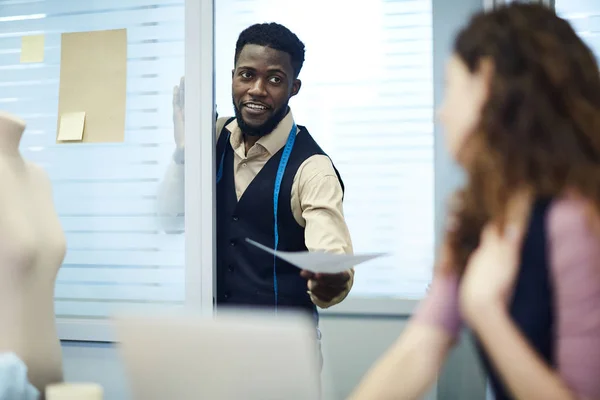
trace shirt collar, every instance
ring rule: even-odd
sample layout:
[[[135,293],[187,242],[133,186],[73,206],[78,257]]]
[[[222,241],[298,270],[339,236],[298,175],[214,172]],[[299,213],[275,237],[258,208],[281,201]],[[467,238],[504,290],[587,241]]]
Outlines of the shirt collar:
[[[291,110],[291,108],[285,117],[284,117],[272,132],[260,138],[256,143],[266,149],[269,153],[272,156],[285,146],[290,132],[294,123],[293,115]],[[236,118],[225,127],[231,132],[231,143],[233,148],[235,148],[243,143],[243,137]]]

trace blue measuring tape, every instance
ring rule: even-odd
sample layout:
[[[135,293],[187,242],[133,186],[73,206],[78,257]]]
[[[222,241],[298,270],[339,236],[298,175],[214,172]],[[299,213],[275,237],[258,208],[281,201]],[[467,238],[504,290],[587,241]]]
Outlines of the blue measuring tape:
[[[278,249],[279,240],[278,217],[278,203],[281,186],[282,181],[289,158],[295,142],[297,126],[294,123],[291,129],[279,163],[275,181],[273,196],[274,224],[274,250]],[[274,254],[273,259],[273,284],[275,299],[275,306],[276,312],[278,305],[278,295],[277,264],[277,258]],[[221,156],[216,178],[216,182],[219,183],[222,178],[225,155],[227,147],[227,145]],[[226,144],[230,142],[231,131],[230,133],[229,131]]]

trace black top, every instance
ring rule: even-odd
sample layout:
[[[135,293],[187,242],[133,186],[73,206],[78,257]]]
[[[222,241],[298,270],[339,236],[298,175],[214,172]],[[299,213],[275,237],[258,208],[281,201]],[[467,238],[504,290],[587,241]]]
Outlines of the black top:
[[[516,282],[514,295],[509,310],[513,320],[529,344],[548,365],[555,367],[555,357],[553,348],[554,340],[554,324],[553,299],[554,295],[550,277],[550,269],[548,259],[547,229],[546,223],[550,200],[541,200],[536,202],[533,208],[527,233],[524,240],[521,256],[521,263]],[[503,384],[480,343],[478,343],[479,352],[484,364],[487,369],[496,400],[511,399],[510,392]]]
[[[236,193],[233,168],[234,152],[228,139],[229,135],[224,126],[217,143],[217,169],[224,151],[222,178],[217,185],[217,305],[264,307],[275,307],[274,276],[274,256],[257,248],[244,241],[248,238],[269,247],[274,247],[274,222],[273,195],[276,175],[282,155],[283,149],[273,155],[256,176],[238,202]],[[304,229],[296,222],[291,209],[291,190],[295,175],[303,162],[314,155],[326,155],[304,127],[300,127],[281,183],[278,206],[279,238],[278,251],[306,251]],[[300,270],[280,259],[276,259],[276,268],[278,287],[278,307],[289,307],[306,310],[316,314],[316,309],[307,292],[307,281],[300,276]]]

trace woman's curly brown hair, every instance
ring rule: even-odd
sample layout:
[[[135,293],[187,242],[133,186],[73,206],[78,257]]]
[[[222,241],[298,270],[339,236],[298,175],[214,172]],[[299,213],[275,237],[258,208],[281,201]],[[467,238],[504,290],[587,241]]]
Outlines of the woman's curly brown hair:
[[[451,210],[456,219],[455,229],[446,233],[453,267],[462,273],[472,252],[477,248],[481,231],[486,223],[493,220],[503,224],[508,196],[526,186],[537,198],[559,196],[571,189],[589,200],[600,213],[600,72],[593,53],[576,34],[568,22],[558,17],[555,12],[541,5],[514,3],[494,11],[476,15],[456,37],[454,52],[474,74],[485,59],[493,64],[493,76],[490,83],[489,98],[483,108],[479,126],[469,138],[465,147],[467,183],[457,194],[456,210]]]

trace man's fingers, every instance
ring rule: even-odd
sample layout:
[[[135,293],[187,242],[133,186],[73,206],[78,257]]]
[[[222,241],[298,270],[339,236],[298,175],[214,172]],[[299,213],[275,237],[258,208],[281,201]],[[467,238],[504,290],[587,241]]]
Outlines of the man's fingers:
[[[180,81],[179,90],[179,104],[183,106],[183,105],[185,102],[185,79],[183,76]]]
[[[313,279],[311,279],[307,282],[309,282],[309,289],[311,290],[316,287],[319,287],[333,289],[337,291],[345,289],[347,286],[347,281],[333,282],[325,282],[321,280]]]
[[[315,275],[313,272],[306,270],[302,270],[300,274],[301,276],[302,277],[306,279],[312,279],[316,276]]]
[[[310,291],[313,296],[322,301],[327,302],[331,301],[336,295],[326,288],[321,286],[315,285],[313,289]]]
[[[350,279],[350,275],[346,272],[336,274],[326,274],[320,273],[316,275],[314,279],[321,283],[329,285],[337,285],[335,284],[345,285]]]
[[[174,107],[178,107],[179,105],[179,88],[178,86],[174,86],[173,91],[173,97],[172,102]]]
[[[316,274],[310,271],[303,270],[301,272],[301,276],[307,279],[307,287],[310,294],[321,301],[325,302],[329,302],[344,292],[350,279],[350,274],[347,272],[336,274],[326,274],[318,273]]]

